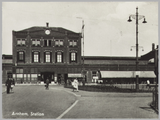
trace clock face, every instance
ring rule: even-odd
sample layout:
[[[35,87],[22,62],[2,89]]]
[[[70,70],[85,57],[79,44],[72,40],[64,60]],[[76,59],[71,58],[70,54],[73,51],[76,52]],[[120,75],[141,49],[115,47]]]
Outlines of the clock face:
[[[45,34],[49,35],[50,34],[50,30],[45,30]]]

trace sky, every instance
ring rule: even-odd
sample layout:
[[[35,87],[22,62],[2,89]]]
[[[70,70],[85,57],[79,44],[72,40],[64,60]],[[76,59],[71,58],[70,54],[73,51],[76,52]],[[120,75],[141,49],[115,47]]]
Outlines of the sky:
[[[144,19],[143,18],[138,20],[138,35],[139,53],[138,51],[139,56],[143,55],[147,53],[152,50],[152,43],[158,46],[158,2],[119,2],[113,1],[115,2],[2,2],[2,54],[12,54],[12,30],[17,31],[21,30],[35,26],[40,26],[45,27],[47,21],[50,27],[62,27],[69,30],[80,33],[82,30],[82,21],[84,21],[84,56],[127,56],[136,57],[136,51],[135,47],[136,43],[136,23],[135,19],[131,18],[132,22],[127,21],[130,15],[134,16],[136,13],[136,7],[138,7],[138,14],[144,16],[147,22],[146,24],[142,23]],[[143,47],[144,51],[141,51]],[[132,51],[130,50],[132,47]]]

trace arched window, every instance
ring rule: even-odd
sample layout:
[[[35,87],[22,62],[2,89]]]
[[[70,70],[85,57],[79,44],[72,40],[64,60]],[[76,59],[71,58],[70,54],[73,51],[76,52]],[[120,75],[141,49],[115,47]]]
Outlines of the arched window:
[[[63,61],[63,52],[59,51],[57,51],[56,54],[56,62],[58,63],[62,63]]]
[[[17,54],[17,62],[25,62],[25,52],[23,51],[18,51]]]
[[[48,52],[44,52],[44,60],[46,63],[50,63],[52,60],[52,52],[46,51]]]
[[[77,53],[78,52],[72,51],[70,53],[70,63],[73,62],[77,62]]]
[[[40,62],[40,52],[36,51],[32,52],[32,61],[33,63],[37,63]]]

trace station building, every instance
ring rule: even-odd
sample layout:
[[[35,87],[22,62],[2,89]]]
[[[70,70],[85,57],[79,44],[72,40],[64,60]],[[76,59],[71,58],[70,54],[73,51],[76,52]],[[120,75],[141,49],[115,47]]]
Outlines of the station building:
[[[12,73],[13,71],[13,76],[17,82],[30,83],[35,83],[38,81],[45,82],[46,79],[49,78],[51,82],[56,81],[59,77],[63,80],[67,79],[68,74],[77,73],[81,73],[81,33],[76,33],[66,29],[57,27],[49,27],[49,26],[48,22],[45,27],[33,27],[19,31],[13,31],[13,66]]]
[[[139,59],[138,68],[138,72],[135,71],[136,69],[136,57],[107,56],[81,56],[81,40],[82,38],[81,33],[76,33],[72,31],[63,28],[57,27],[49,27],[48,23],[43,27],[33,27],[18,31],[12,31],[13,36],[12,45],[13,51],[12,55],[12,59],[10,65],[13,77],[17,83],[36,83],[38,82],[45,83],[46,78],[49,78],[51,83],[55,83],[61,77],[62,82],[66,82],[67,79],[78,78],[78,80],[82,80],[82,73],[85,73],[85,79],[87,83],[98,82],[98,80],[102,80],[108,82],[112,80],[116,83],[134,83],[136,79],[136,74],[138,73],[139,77],[139,81],[140,83],[149,79],[150,79],[152,83],[155,81],[157,75],[155,73],[156,67],[155,62],[150,62],[151,59],[155,59],[155,51],[159,50],[155,48],[153,43],[151,52],[138,58]],[[5,63],[3,66],[3,71],[7,67]],[[5,59],[2,61],[6,61]]]

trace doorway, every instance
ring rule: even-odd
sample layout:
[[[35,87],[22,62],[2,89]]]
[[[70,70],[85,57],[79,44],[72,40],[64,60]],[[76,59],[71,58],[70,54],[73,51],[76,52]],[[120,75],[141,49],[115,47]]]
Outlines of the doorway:
[[[41,74],[41,81],[45,81],[43,82],[46,83],[46,79],[48,78],[51,84],[51,81],[54,81],[54,72],[44,72],[42,73]]]

